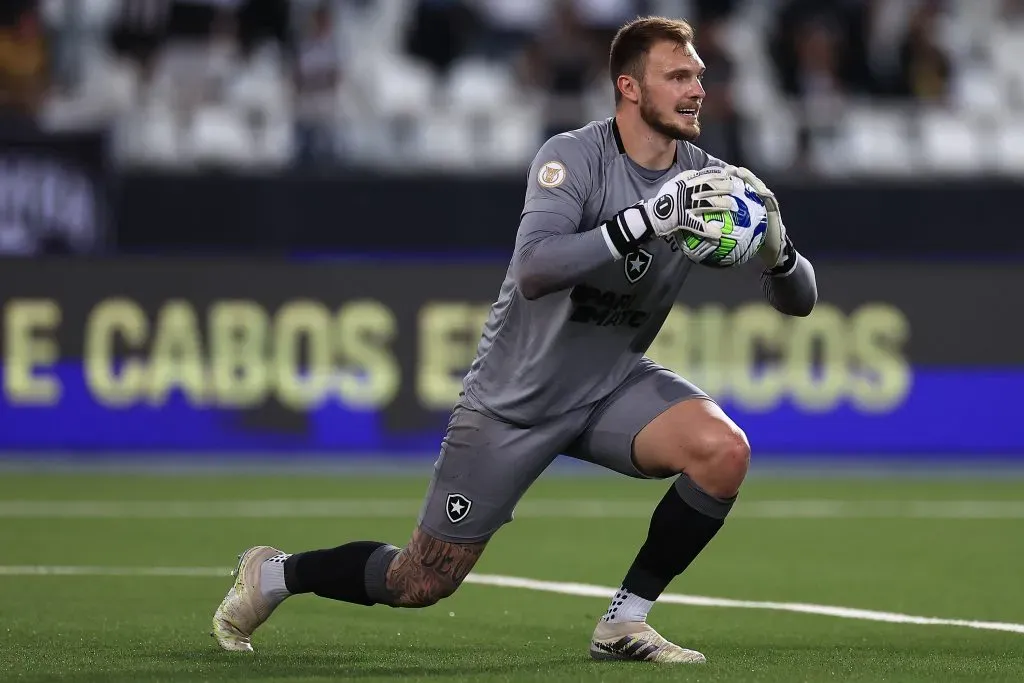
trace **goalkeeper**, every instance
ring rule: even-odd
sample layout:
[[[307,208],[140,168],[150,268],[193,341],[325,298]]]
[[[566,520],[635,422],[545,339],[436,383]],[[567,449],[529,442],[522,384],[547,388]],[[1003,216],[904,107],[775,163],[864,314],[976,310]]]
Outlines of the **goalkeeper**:
[[[807,316],[817,300],[812,265],[792,247],[773,194],[748,170],[724,165],[691,143],[698,138],[704,66],[695,50],[692,28],[684,21],[644,17],[622,27],[613,42],[609,61],[616,102],[615,116],[551,138],[542,146],[530,170],[514,257],[490,314],[442,444],[417,524],[404,548],[365,539],[326,549],[292,553],[258,545],[241,554],[236,580],[213,618],[214,635],[223,649],[249,651],[254,630],[289,596],[306,593],[356,604],[416,608],[433,604],[456,591],[498,529],[511,520],[516,502],[559,453],[582,459],[631,477],[673,479],[653,513],[648,530],[607,609],[593,631],[588,651],[596,659],[689,663],[705,661],[704,654],[672,644],[647,624],[648,611],[673,579],[682,573],[722,528],[748,470],[750,447],[744,433],[698,386],[643,357],[674,303],[693,264],[680,250],[672,233],[681,230],[713,239],[717,236],[703,214],[735,207],[729,191],[736,176],[752,185],[768,207],[768,229],[761,251],[765,297],[782,315]]]

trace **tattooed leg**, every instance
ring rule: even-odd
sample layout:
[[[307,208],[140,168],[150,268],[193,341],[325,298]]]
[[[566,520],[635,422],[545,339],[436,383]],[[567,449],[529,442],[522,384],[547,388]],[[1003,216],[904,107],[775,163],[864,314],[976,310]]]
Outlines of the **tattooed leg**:
[[[423,607],[432,605],[440,600],[453,594],[471,570],[483,552],[486,542],[468,543],[452,543],[436,539],[417,527],[408,544],[395,556],[386,573],[386,587],[392,598],[391,605],[398,607]]]

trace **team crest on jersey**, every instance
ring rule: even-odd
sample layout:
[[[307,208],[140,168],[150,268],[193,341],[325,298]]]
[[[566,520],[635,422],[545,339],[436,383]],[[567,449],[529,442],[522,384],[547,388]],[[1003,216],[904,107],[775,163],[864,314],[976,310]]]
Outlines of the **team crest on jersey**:
[[[549,161],[542,166],[538,175],[538,181],[543,187],[551,189],[558,187],[565,181],[567,174],[565,166],[561,163],[557,161]]]
[[[653,260],[653,255],[644,249],[641,248],[626,255],[624,259],[624,269],[627,280],[632,284],[638,282],[641,278],[645,276],[649,269]]]
[[[453,524],[457,524],[466,518],[471,507],[472,503],[468,498],[459,493],[451,493],[447,495],[446,506],[446,513],[448,518]]]

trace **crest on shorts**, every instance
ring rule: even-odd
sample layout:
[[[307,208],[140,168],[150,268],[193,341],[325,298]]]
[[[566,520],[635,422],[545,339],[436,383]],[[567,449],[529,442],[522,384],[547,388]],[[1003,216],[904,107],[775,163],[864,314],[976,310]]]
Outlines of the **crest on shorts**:
[[[565,166],[561,163],[557,161],[547,161],[541,168],[538,175],[538,181],[543,187],[551,189],[555,188],[561,185],[566,178],[567,172]]]
[[[451,493],[447,495],[446,504],[446,514],[449,520],[454,524],[461,522],[467,516],[473,502],[460,493]]]
[[[641,248],[636,251],[627,254],[624,259],[624,269],[627,280],[632,284],[638,282],[648,271],[653,260],[653,255],[644,249]]]

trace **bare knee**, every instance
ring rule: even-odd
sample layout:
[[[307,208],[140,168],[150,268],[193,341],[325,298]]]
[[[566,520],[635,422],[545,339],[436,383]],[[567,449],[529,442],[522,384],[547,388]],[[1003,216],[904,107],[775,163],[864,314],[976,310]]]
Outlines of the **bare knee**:
[[[647,475],[662,478],[684,473],[704,491],[717,498],[730,498],[736,495],[746,475],[750,459],[750,447],[744,432],[713,402],[695,400],[678,403],[660,415],[643,429],[634,440],[634,460],[638,468]]]
[[[691,479],[710,495],[720,498],[731,498],[737,494],[749,468],[751,450],[746,435],[733,425],[719,423],[713,428],[709,428],[695,443],[685,471]]]
[[[386,585],[393,607],[426,607],[454,594],[479,558],[487,542],[462,544],[447,542],[433,537],[417,528],[408,544],[398,554],[389,566],[386,577]]]

